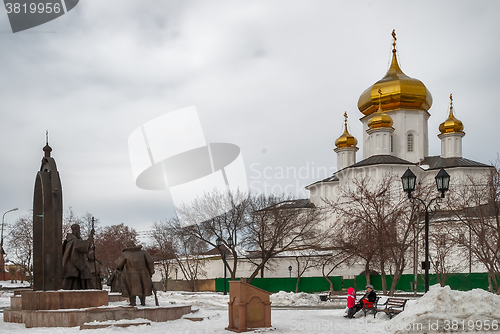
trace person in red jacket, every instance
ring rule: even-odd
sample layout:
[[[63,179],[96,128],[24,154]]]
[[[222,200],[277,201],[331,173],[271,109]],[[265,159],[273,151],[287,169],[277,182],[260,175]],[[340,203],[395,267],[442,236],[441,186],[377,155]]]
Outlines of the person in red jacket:
[[[348,317],[350,311],[351,313],[353,312],[352,309],[355,305],[356,301],[356,297],[354,288],[350,287],[348,289],[347,304],[348,310],[348,314],[343,317]]]
[[[363,308],[363,305],[371,305],[368,307],[371,307],[376,300],[376,293],[374,290],[373,286],[370,284],[366,286],[367,291],[357,304],[355,304],[352,309],[349,310],[347,318],[353,318],[354,314],[358,312],[359,310]]]

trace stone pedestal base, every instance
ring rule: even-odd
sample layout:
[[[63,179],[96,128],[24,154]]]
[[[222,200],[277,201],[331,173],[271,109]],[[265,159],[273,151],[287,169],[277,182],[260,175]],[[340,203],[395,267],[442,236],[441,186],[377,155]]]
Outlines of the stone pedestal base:
[[[29,311],[18,311],[7,309],[4,310],[4,322],[12,322],[25,323],[27,328],[38,327],[70,327],[81,326],[86,323],[107,321],[112,320],[121,320],[125,319],[130,320],[140,318],[156,322],[161,322],[178,319],[191,312],[191,305],[185,306],[157,307],[145,307],[141,308],[133,307],[103,307],[73,310],[51,310]]]
[[[191,312],[191,305],[160,307],[132,307],[128,306],[108,307],[108,296],[107,291],[93,290],[82,290],[78,291],[36,291],[22,292],[20,296],[11,297],[11,307],[3,310],[4,322],[24,323],[27,328],[36,327],[70,327],[81,326],[85,323],[124,320],[130,320],[140,318],[156,322],[161,322],[178,319]]]
[[[108,295],[107,291],[97,290],[60,290],[58,291],[25,291],[21,292],[22,306],[22,310],[48,310],[71,309],[94,307],[96,307],[108,305]]]

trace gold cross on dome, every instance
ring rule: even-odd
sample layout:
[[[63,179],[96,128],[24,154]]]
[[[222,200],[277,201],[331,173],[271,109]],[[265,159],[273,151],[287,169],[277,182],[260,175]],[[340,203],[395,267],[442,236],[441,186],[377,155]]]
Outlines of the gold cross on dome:
[[[397,40],[396,36],[395,29],[393,29],[392,34],[391,34],[393,38],[393,50],[395,50],[396,46],[396,40]]]

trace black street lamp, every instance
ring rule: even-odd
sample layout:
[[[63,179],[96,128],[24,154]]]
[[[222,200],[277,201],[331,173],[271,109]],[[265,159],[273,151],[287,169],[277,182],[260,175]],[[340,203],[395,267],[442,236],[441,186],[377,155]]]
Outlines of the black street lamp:
[[[224,266],[224,295],[227,295],[227,276],[226,269],[227,265],[226,258],[226,253],[227,249],[225,246],[223,250],[221,250],[222,243],[223,245],[223,241],[219,236],[216,241],[216,244],[219,251],[222,255],[223,262]],[[231,249],[233,245],[233,241],[231,236],[230,236],[227,241],[227,244]]]
[[[292,268],[291,264],[288,268],[290,276],[291,279],[291,277]]]
[[[175,268],[176,280],[179,278],[177,278],[178,276],[178,268]]]
[[[438,210],[440,199],[445,197],[445,192],[448,191],[450,178],[449,174],[442,168],[435,177],[437,189],[441,194],[441,195],[432,199],[427,203],[423,200],[416,197],[412,197],[411,193],[415,190],[416,184],[416,175],[408,168],[400,179],[402,179],[403,189],[408,195],[408,197],[421,211],[425,213],[425,261],[422,266],[425,270],[425,292],[428,292],[429,288],[429,270],[430,266],[429,259],[429,212],[434,212]],[[434,206],[430,205],[434,203]]]

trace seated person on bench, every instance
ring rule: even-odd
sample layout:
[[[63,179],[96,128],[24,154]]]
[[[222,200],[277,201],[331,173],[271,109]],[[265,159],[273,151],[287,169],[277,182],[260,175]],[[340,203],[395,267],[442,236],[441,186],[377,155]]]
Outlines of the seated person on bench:
[[[376,294],[374,290],[372,285],[367,285],[366,287],[367,291],[365,294],[358,303],[357,303],[350,309],[349,310],[347,317],[349,318],[353,318],[353,317],[358,311],[362,309],[365,304],[367,305],[365,306],[373,305],[373,304],[376,300]]]

